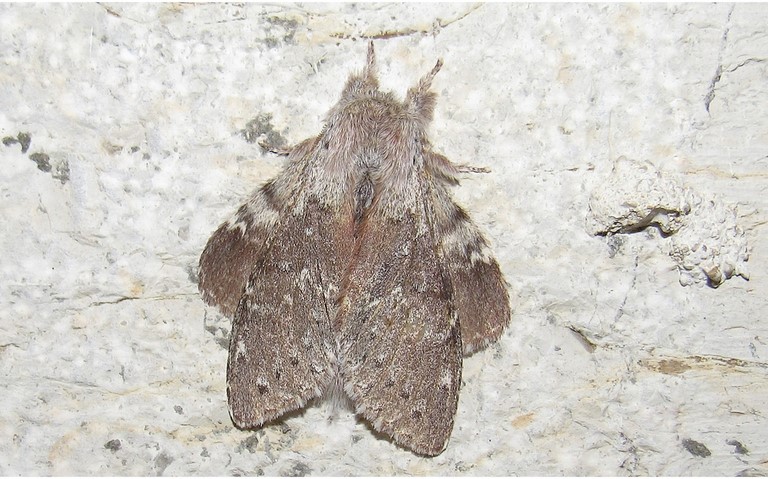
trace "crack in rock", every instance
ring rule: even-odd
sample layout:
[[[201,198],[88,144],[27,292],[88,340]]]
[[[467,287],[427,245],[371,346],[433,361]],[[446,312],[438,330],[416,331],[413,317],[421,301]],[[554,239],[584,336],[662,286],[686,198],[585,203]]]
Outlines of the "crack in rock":
[[[726,20],[726,26],[722,35],[720,48],[718,54],[718,63],[713,76],[710,82],[707,93],[704,98],[704,104],[708,114],[710,111],[710,106],[715,97],[715,92],[717,84],[721,81],[723,71],[722,62],[723,53],[727,44],[728,36],[730,29],[730,20],[735,7],[733,4],[728,13]]]
[[[355,38],[375,40],[378,39],[387,39],[410,36],[415,34],[420,35],[435,35],[441,30],[453,24],[461,21],[483,6],[480,4],[473,6],[465,12],[454,18],[446,20],[439,18],[435,19],[430,28],[425,28],[411,27],[398,30],[386,30],[375,33],[361,33],[356,35],[348,33],[331,33],[330,36],[334,38],[345,39]]]

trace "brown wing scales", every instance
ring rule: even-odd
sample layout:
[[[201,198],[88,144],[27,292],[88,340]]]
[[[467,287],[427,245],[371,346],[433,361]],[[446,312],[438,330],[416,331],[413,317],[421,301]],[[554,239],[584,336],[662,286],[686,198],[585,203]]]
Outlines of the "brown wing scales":
[[[346,279],[339,312],[341,372],[346,391],[353,400],[359,413],[378,430],[391,436],[400,445],[425,455],[436,455],[444,450],[453,426],[461,374],[461,337],[452,302],[451,284],[445,273],[432,235],[416,216],[408,216],[399,221],[368,219],[360,238],[355,262]]]

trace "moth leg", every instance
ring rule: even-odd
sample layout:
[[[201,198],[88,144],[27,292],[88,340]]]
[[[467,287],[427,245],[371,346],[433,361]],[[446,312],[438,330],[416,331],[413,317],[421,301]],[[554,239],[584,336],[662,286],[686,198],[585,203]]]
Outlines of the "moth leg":
[[[489,173],[491,170],[486,167],[479,167],[466,164],[456,164],[452,162],[445,156],[434,152],[429,151],[424,154],[425,164],[427,171],[441,179],[445,180],[449,183],[454,185],[458,184],[458,175],[466,173]]]
[[[259,141],[259,145],[264,151],[272,153],[281,156],[289,156],[293,150],[294,151],[296,147],[285,147],[273,145],[265,141]]]
[[[477,167],[472,165],[464,164],[456,164],[455,166],[457,171],[460,173],[490,173],[491,171],[488,167]]]

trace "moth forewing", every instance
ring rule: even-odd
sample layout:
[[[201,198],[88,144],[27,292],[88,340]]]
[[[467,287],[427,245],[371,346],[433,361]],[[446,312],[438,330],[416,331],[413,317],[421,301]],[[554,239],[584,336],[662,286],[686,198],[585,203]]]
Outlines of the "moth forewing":
[[[451,284],[441,263],[433,234],[423,228],[425,218],[421,215],[407,215],[398,221],[382,217],[368,218],[360,235],[355,261],[345,281],[339,314],[340,324],[341,373],[346,391],[361,414],[379,431],[393,437],[396,443],[421,454],[436,455],[443,451],[451,432],[457,404],[462,362],[460,331],[452,304]]]
[[[227,376],[228,399],[233,420],[239,427],[256,427],[287,412],[302,407],[308,400],[321,396],[334,376],[334,345],[328,313],[333,304],[327,301],[329,288],[338,283],[334,254],[322,254],[324,241],[337,241],[338,253],[346,253],[339,235],[340,226],[330,211],[314,202],[303,205],[302,215],[287,214],[266,253],[256,264],[235,314],[230,342]],[[322,255],[325,261],[316,260]]]

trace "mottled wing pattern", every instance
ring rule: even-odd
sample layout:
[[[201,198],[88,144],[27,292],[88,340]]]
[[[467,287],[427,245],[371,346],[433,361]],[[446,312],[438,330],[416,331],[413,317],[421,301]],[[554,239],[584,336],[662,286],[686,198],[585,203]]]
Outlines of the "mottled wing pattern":
[[[273,228],[279,214],[278,206],[270,203],[269,198],[262,188],[255,193],[246,204],[242,205],[232,219],[219,227],[209,240],[200,258],[199,271],[199,289],[205,302],[218,307],[225,316],[232,317],[242,296],[248,278],[252,272],[257,260],[263,256],[268,239],[272,236]]]
[[[485,239],[464,210],[453,201],[443,182],[433,181],[427,183],[429,187],[428,195],[434,208],[430,218],[437,238],[440,238],[440,249],[453,285],[454,302],[460,323],[464,353],[468,355],[496,341],[510,322],[511,313],[506,283],[498,265]],[[451,165],[440,164],[437,174],[453,174],[453,171],[445,173],[445,168],[456,168]],[[433,157],[430,162],[434,166],[437,160]],[[439,162],[448,161],[440,157]]]
[[[256,192],[231,220],[222,225],[210,239],[200,261],[200,289],[206,302],[219,306],[224,313],[234,312],[227,371],[227,386],[231,416],[237,426],[243,428],[256,427],[288,411],[302,407],[309,400],[321,394],[333,376],[334,341],[331,335],[330,322],[342,270],[339,258],[348,257],[351,246],[348,213],[321,205],[306,192],[317,186],[299,179],[309,176],[308,172],[317,166],[311,153],[316,142],[312,138],[293,149],[283,172]],[[327,252],[327,244],[333,244],[334,248]]]
[[[326,241],[334,241],[340,229],[331,212],[314,202],[303,207],[300,215],[288,215],[278,228],[269,250],[256,264],[234,317],[227,372],[227,386],[231,417],[239,428],[252,428],[278,417],[285,412],[300,408],[309,400],[321,395],[333,377],[334,340],[331,336],[329,309],[333,306],[338,275],[328,259],[334,256],[324,251]],[[343,252],[343,243],[335,243]]]
[[[245,286],[257,261],[267,253],[266,249],[282,216],[292,203],[285,201],[285,192],[281,196],[280,191],[287,189],[289,194],[295,189],[292,184],[306,167],[302,161],[315,143],[315,139],[309,139],[292,149],[285,169],[280,175],[257,190],[237,211],[234,216],[220,226],[209,239],[199,261],[199,282],[198,287],[204,301],[210,305],[217,306],[225,316],[232,317],[243,294]]]
[[[444,450],[453,427],[461,375],[461,337],[452,302],[451,282],[446,273],[434,237],[426,218],[427,211],[423,209],[416,213],[407,213],[399,220],[371,215],[361,223],[354,262],[343,284],[339,315],[341,372],[345,390],[355,403],[358,413],[371,422],[375,429],[389,435],[400,445],[421,454],[436,455]]]

